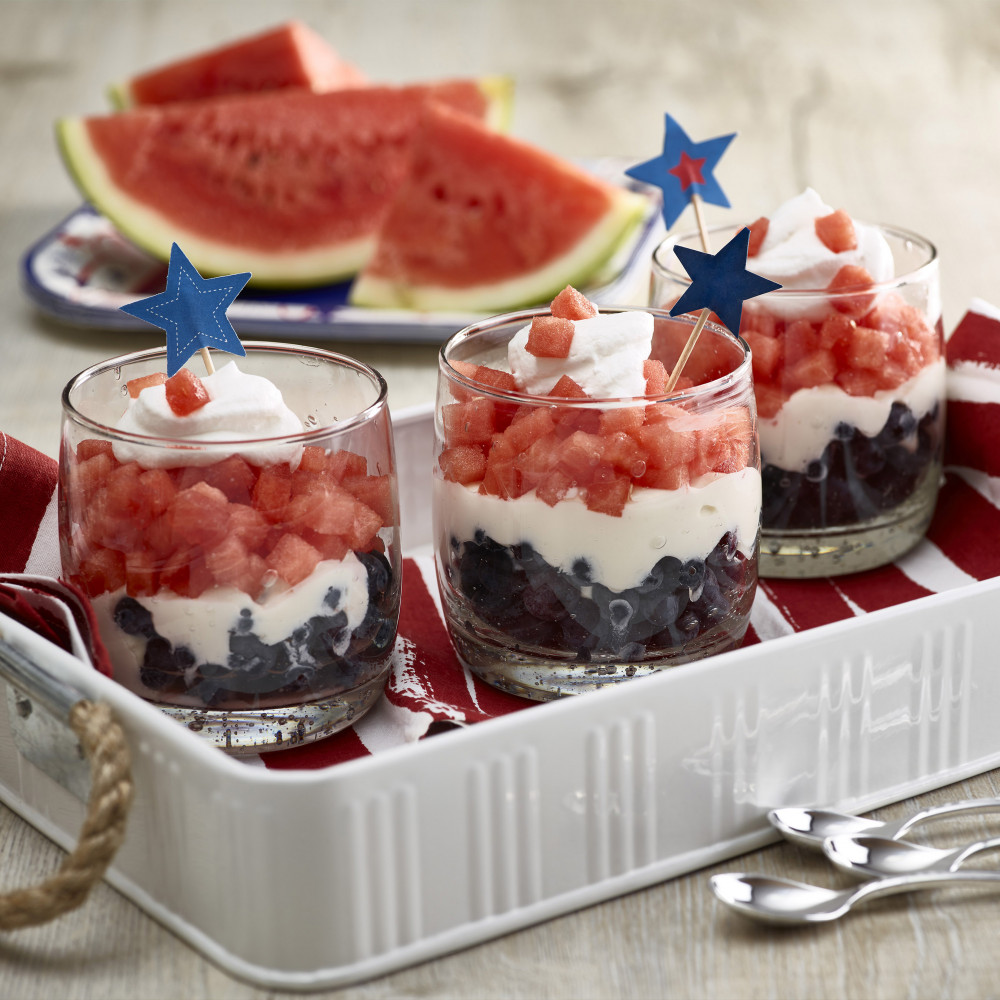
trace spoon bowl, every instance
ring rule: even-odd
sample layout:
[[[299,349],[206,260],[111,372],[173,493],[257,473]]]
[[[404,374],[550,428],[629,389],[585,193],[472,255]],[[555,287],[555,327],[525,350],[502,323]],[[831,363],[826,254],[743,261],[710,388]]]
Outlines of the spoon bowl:
[[[831,862],[842,870],[859,878],[880,877],[928,872],[949,872],[957,870],[964,861],[975,854],[1000,847],[1000,838],[995,838],[952,849],[938,849],[902,840],[871,834],[861,834],[856,836],[837,836],[829,838],[823,843],[823,851]]]
[[[899,893],[965,883],[999,885],[1000,872],[968,870],[955,872],[929,872],[888,877],[866,882],[851,889],[835,890],[768,875],[737,873],[728,873],[711,876],[711,888],[719,900],[744,916],[774,924],[795,924],[828,922],[843,916],[855,905],[865,900]]]
[[[964,813],[1000,811],[1000,798],[966,800],[929,807],[901,820],[884,822],[823,808],[785,807],[770,810],[768,820],[788,840],[809,848],[822,849],[825,841],[833,837],[866,834],[895,839],[915,826],[928,820]]]

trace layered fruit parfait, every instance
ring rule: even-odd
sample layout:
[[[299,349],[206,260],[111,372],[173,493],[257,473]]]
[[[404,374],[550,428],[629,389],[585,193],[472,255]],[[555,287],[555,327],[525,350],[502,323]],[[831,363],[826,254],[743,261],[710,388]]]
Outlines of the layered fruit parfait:
[[[692,327],[655,310],[599,310],[569,287],[552,302],[551,312],[503,316],[460,332],[442,350],[438,400],[434,511],[438,572],[446,619],[461,660],[490,683],[536,699],[587,690],[737,645],[743,637],[755,588],[760,506],[760,475],[749,360],[745,346],[718,327],[708,327],[672,395],[665,395],[666,378]]]
[[[934,247],[912,234],[857,222],[845,212],[826,205],[815,191],[810,189],[752,224],[747,267],[784,287],[745,304],[741,332],[752,350],[763,478],[761,574],[779,576],[812,576],[861,570],[890,561],[920,540],[933,510],[940,476],[943,442],[945,366]],[[677,295],[660,274],[655,301],[668,301]]]
[[[398,511],[387,417],[363,412],[332,432],[316,408],[303,419],[287,405],[275,383],[232,362],[202,378],[183,368],[171,378],[150,369],[150,357],[123,361],[117,393],[108,394],[99,384],[111,380],[108,367],[81,375],[69,388],[61,462],[60,531],[64,574],[90,596],[117,680],[151,702],[172,707],[197,730],[224,716],[229,746],[279,744],[330,733],[362,715],[384,686],[396,631],[399,597]],[[341,368],[320,351],[303,366],[292,349],[276,348],[276,356],[249,349],[248,362],[281,380],[291,364],[323,384],[325,364],[339,379]],[[103,417],[117,405],[118,420],[104,428],[94,418],[98,409]],[[348,377],[362,386],[364,375],[348,367]],[[248,717],[247,733],[237,734],[241,714]],[[310,392],[286,385],[290,399]]]

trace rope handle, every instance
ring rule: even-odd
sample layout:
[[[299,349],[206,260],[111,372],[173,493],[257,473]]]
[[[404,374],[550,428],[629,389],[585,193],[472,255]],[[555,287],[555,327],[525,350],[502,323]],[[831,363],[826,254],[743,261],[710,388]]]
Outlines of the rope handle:
[[[66,857],[56,873],[38,885],[0,894],[0,932],[46,923],[81,905],[95,885],[100,881],[123,840],[134,789],[131,773],[131,756],[123,731],[106,703],[82,699],[73,704],[69,713],[69,724],[76,735],[91,766],[91,788],[86,814],[75,849]]]

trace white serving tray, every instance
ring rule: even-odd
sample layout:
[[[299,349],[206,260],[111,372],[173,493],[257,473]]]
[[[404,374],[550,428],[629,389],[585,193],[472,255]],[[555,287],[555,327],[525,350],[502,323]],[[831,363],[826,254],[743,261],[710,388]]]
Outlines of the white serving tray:
[[[994,715],[1000,696],[993,623],[1000,600],[999,579],[738,650],[609,690],[551,703],[319,771],[278,771],[245,765],[209,747],[128,691],[49,646],[18,624],[0,617],[0,639],[42,660],[52,675],[113,707],[130,740],[137,791],[126,840],[106,878],[119,891],[230,973],[267,987],[307,990],[339,986],[385,973],[755,849],[776,838],[764,814],[779,805],[817,803],[864,811],[1000,766],[1000,731]],[[0,798],[58,844],[72,848],[85,812],[71,764],[59,770],[28,745],[12,688],[0,696]],[[431,414],[424,410],[394,417],[407,548],[429,544]]]

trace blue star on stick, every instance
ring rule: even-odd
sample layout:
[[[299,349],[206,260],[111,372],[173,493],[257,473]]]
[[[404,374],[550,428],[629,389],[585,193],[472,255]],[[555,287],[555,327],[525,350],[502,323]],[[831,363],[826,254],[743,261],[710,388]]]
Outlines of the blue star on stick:
[[[671,317],[707,308],[714,312],[728,329],[734,333],[739,333],[743,301],[779,288],[780,284],[746,270],[750,230],[745,227],[715,255],[678,245],[673,249],[692,282],[670,310]]]
[[[167,336],[168,376],[173,376],[193,354],[204,348],[212,348],[245,357],[246,352],[226,314],[227,310],[251,277],[250,272],[206,279],[201,276],[175,242],[171,251],[165,291],[120,307],[122,311],[164,330]]]
[[[716,165],[736,133],[727,134],[698,143],[693,142],[677,121],[667,114],[665,118],[665,134],[662,154],[625,171],[627,175],[635,179],[661,188],[663,193],[663,216],[666,227],[670,228],[688,205],[696,193],[703,201],[728,208],[729,202],[713,174]]]

